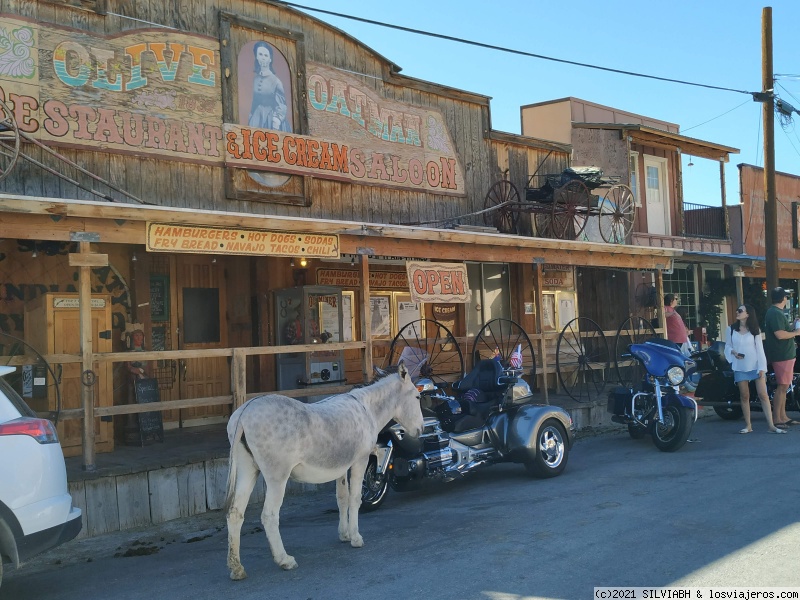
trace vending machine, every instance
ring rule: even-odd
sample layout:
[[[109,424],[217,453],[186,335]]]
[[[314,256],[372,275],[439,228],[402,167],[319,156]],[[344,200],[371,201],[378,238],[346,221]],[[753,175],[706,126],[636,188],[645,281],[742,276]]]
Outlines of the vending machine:
[[[315,387],[319,387],[323,398],[325,386],[345,382],[343,350],[325,350],[326,344],[342,342],[343,321],[342,292],[339,287],[309,285],[274,291],[274,298],[277,345],[282,346],[307,345],[318,345],[320,349],[309,352],[290,352],[277,354],[277,390],[286,390]]]

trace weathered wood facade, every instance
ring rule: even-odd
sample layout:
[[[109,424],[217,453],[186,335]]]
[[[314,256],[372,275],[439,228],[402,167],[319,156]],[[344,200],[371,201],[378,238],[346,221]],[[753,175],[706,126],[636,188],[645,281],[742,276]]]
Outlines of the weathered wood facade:
[[[31,61],[0,74],[0,89],[21,130],[128,194],[123,194],[79,173],[48,152],[23,139],[21,152],[82,184],[81,188],[21,158],[0,185],[0,274],[5,302],[0,310],[0,330],[24,336],[26,312],[45,292],[79,294],[81,352],[48,357],[53,361],[96,371],[99,364],[114,363],[113,396],[96,397],[90,385],[82,388],[81,408],[62,411],[61,419],[114,420],[117,441],[123,439],[131,414],[156,408],[170,427],[220,420],[250,395],[276,388],[276,354],[314,351],[312,344],[281,348],[273,290],[317,283],[318,271],[334,267],[354,272],[353,341],[330,345],[346,353],[347,385],[359,382],[383,356],[380,342],[373,343],[368,323],[371,271],[405,272],[402,264],[375,265],[372,256],[510,264],[511,315],[544,347],[545,335],[538,327],[542,264],[667,270],[679,251],[584,242],[567,242],[452,228],[453,224],[483,225],[484,195],[505,173],[522,190],[533,171],[560,172],[569,162],[571,146],[492,131],[488,97],[404,77],[398,66],[341,31],[304,14],[271,2],[246,0],[144,3],[88,0],[75,5],[65,2],[0,2],[0,17],[14,44],[28,48]],[[296,250],[290,245],[238,252],[207,243],[193,248],[155,247],[151,229],[154,223],[203,233],[240,230],[256,234],[333,236],[332,255]],[[133,323],[142,324],[146,351],[136,355],[159,381],[161,402],[148,408],[131,404],[124,340]],[[280,101],[271,99],[269,125],[254,125],[255,91],[274,79],[269,75],[254,76],[261,42],[266,42],[282,79]],[[88,326],[91,294],[110,294],[112,352],[98,352],[97,334]],[[85,465],[92,467],[96,430],[83,426],[82,443]]]

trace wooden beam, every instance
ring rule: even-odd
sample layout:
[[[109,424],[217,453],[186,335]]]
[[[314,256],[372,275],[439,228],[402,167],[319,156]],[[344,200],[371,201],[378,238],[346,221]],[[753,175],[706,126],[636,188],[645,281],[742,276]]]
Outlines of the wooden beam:
[[[246,374],[247,355],[239,348],[234,348],[231,369],[231,387],[233,394],[233,410],[235,410],[244,404],[246,400],[246,383],[247,379]]]
[[[361,316],[362,340],[365,344],[362,373],[363,373],[363,380],[367,382],[372,380],[373,366],[373,352],[372,341],[370,305],[369,263],[367,254],[359,254],[361,273],[361,295],[362,299]]]
[[[68,259],[69,266],[76,267],[103,267],[108,266],[109,263],[107,254],[88,254],[70,253]]]
[[[93,332],[91,314],[91,267],[84,265],[79,268],[79,310],[81,361],[82,365],[81,388],[82,403],[84,415],[82,440],[83,458],[83,470],[90,471],[95,471],[95,435],[94,402],[96,376],[93,367]],[[80,246],[80,254],[88,255],[91,251],[89,242],[81,241]],[[91,381],[84,380],[91,376]]]
[[[544,327],[542,312],[543,301],[542,290],[543,285],[542,270],[542,265],[536,262],[533,267],[535,314],[535,318],[537,333],[542,334]],[[539,352],[541,360],[541,367],[543,387],[543,392],[545,403],[549,404],[548,378],[547,375],[548,367],[546,341],[545,336],[541,335],[538,340]]]
[[[655,274],[657,294],[657,306],[659,307],[658,311],[659,327],[662,331],[666,332],[666,325],[664,305],[663,300],[664,296],[663,275],[662,270],[658,269]]]

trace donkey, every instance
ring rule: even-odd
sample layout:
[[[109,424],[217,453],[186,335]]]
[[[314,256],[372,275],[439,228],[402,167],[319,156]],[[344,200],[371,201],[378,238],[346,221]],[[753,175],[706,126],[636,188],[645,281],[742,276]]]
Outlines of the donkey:
[[[266,495],[261,518],[274,561],[286,571],[298,567],[295,559],[286,553],[279,531],[279,513],[288,479],[310,483],[321,483],[336,480],[336,495],[339,512],[338,538],[356,548],[364,544],[358,528],[358,513],[361,502],[362,480],[380,430],[393,418],[413,437],[419,437],[424,427],[418,392],[405,365],[401,362],[396,373],[383,377],[373,384],[309,404],[281,395],[266,395],[253,398],[234,411],[226,428],[231,446],[226,504],[228,537],[228,564],[231,580],[241,580],[247,576],[240,559],[240,534],[246,507],[260,471],[266,483]]]

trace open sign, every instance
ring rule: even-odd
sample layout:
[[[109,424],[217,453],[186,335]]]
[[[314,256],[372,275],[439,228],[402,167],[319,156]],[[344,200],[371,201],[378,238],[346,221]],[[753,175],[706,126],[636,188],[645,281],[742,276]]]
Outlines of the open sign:
[[[410,292],[413,300],[420,302],[465,303],[469,300],[469,290],[467,276],[466,265],[462,263],[440,263],[408,261],[407,268]]]

